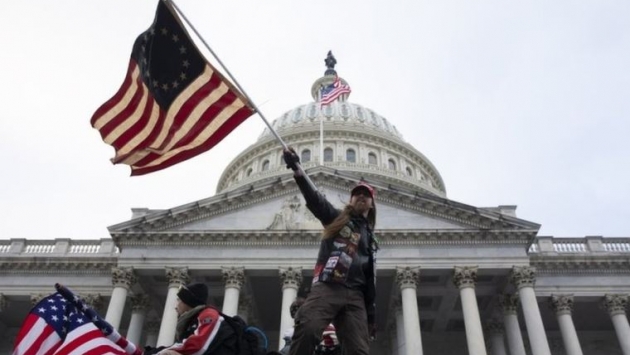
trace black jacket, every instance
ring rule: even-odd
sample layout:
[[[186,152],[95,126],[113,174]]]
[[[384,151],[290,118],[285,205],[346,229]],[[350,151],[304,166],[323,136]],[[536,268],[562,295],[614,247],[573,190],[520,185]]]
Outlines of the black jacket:
[[[314,272],[313,283],[320,282],[338,283],[354,289],[358,289],[363,292],[369,324],[375,324],[375,255],[378,248],[372,229],[365,217],[361,215],[351,217],[350,221],[343,227],[337,235],[321,241],[319,252]],[[337,209],[321,194],[317,191],[312,189],[305,177],[294,177],[306,201],[306,206],[321,223],[325,226],[331,223],[340,215],[341,211]]]

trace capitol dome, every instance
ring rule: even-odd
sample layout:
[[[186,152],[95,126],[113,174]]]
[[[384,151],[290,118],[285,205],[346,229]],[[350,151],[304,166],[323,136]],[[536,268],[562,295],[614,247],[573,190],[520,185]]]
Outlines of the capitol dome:
[[[333,169],[340,174],[349,174],[363,179],[378,186],[395,186],[432,194],[441,197],[446,197],[445,186],[439,173],[429,159],[405,141],[394,125],[385,118],[367,107],[348,101],[349,93],[343,94],[329,104],[323,105],[320,101],[320,93],[322,89],[333,84],[337,77],[336,72],[330,67],[324,76],[315,81],[310,90],[314,101],[296,107],[280,116],[271,123],[272,127],[284,141],[298,152],[305,170],[322,166]],[[224,171],[218,183],[217,193],[223,193],[266,180],[274,179],[290,173],[283,162],[281,148],[276,138],[269,128],[265,128],[258,140],[235,158]],[[349,85],[343,78],[338,78],[341,85]],[[321,144],[320,131],[323,127],[323,145]]]

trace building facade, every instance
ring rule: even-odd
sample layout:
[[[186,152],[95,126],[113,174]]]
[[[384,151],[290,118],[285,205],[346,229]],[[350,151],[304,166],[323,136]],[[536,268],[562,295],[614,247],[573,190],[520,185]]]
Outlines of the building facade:
[[[371,346],[373,354],[415,355],[460,354],[491,355],[630,354],[630,329],[626,312],[630,286],[630,238],[605,238],[597,235],[571,239],[538,236],[539,224],[516,217],[516,206],[475,207],[448,199],[443,179],[429,159],[409,144],[389,121],[368,108],[348,101],[348,93],[329,105],[318,104],[320,88],[333,82],[335,72],[330,67],[326,75],[315,82],[311,90],[314,101],[294,108],[275,120],[271,126],[300,154],[303,166],[321,192],[339,208],[349,200],[349,190],[362,179],[377,187],[377,234],[379,241],[377,286],[377,316],[378,336]],[[14,239],[0,240],[0,353],[10,353],[14,339],[26,314],[37,301],[54,290],[53,285],[58,281],[80,295],[132,341],[142,345],[165,345],[173,342],[176,321],[175,298],[179,285],[193,281],[209,284],[210,302],[229,314],[238,314],[268,333],[271,348],[282,347],[281,333],[293,324],[288,307],[296,297],[308,294],[322,227],[307,209],[274,137],[267,128],[256,142],[239,154],[224,171],[214,196],[165,210],[133,209],[131,219],[109,227],[111,238],[96,240],[36,240]]]

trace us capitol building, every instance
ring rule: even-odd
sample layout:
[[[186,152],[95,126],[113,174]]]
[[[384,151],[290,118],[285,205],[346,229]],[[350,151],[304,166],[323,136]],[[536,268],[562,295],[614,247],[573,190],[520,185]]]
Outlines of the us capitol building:
[[[349,102],[347,93],[325,107],[318,103],[320,90],[335,80],[334,64],[310,88],[314,101],[289,110],[271,124],[299,154],[306,172],[332,203],[340,207],[349,201],[349,191],[361,178],[376,187],[377,233],[381,248],[378,254],[377,300],[378,338],[371,344],[371,354],[426,355],[562,355],[630,355],[630,328],[626,312],[630,289],[630,238],[608,238],[597,236],[558,238],[537,235],[540,225],[516,216],[516,206],[478,207],[450,200],[439,172],[429,159],[407,142],[390,121],[365,106]],[[38,300],[54,291],[53,284],[59,281],[81,296],[132,341],[140,345],[168,345],[174,340],[176,319],[175,300],[179,285],[193,281],[209,284],[211,302],[229,315],[238,314],[267,333],[271,350],[283,345],[282,334],[292,323],[288,307],[296,297],[307,294],[323,228],[307,209],[290,170],[286,169],[278,142],[267,128],[258,139],[231,162],[221,176],[216,195],[169,209],[133,208],[130,220],[108,227],[111,238],[96,240],[57,239],[53,240],[0,239],[0,354],[10,354],[16,334],[30,309]],[[320,145],[320,120],[325,134]]]

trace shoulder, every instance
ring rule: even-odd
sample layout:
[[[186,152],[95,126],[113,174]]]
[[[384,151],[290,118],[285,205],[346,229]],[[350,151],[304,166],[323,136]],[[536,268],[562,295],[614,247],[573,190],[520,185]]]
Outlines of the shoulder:
[[[205,324],[206,323],[210,323],[215,320],[219,319],[219,315],[220,317],[219,311],[214,308],[210,307],[207,307],[201,311],[198,315],[198,319],[201,323]]]

